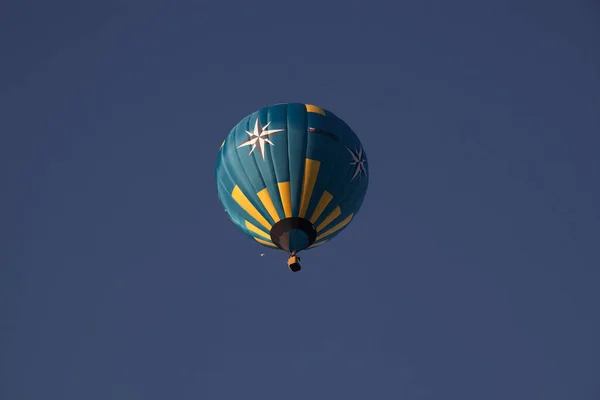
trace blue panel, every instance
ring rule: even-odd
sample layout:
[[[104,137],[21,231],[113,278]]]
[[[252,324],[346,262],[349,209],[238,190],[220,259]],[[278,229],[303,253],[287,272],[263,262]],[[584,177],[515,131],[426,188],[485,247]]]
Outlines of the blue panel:
[[[308,237],[304,231],[296,229],[292,229],[289,233],[289,246],[290,252],[297,252],[307,248],[309,244],[309,240]]]
[[[297,217],[299,210],[305,164],[307,136],[306,113],[305,105],[301,104],[288,104],[288,111],[287,119],[288,127],[288,150],[292,207],[292,215]]]
[[[286,126],[287,133],[274,135],[272,141],[275,146],[269,146],[269,153],[276,177],[278,182],[285,182],[290,180],[289,162],[288,153],[288,144],[289,126],[287,122],[288,107],[285,103],[284,105],[277,105],[269,108],[268,114],[274,124]]]

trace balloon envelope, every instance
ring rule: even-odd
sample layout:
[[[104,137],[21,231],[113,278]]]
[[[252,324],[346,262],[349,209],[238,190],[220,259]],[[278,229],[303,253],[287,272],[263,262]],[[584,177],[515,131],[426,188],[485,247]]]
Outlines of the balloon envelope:
[[[311,105],[296,103],[286,103],[263,108],[245,117],[232,129],[219,150],[216,168],[217,193],[229,217],[240,230],[264,246],[292,253],[318,246],[330,240],[344,230],[360,209],[367,191],[368,183],[368,171],[367,156],[357,136],[347,124],[330,111]]]

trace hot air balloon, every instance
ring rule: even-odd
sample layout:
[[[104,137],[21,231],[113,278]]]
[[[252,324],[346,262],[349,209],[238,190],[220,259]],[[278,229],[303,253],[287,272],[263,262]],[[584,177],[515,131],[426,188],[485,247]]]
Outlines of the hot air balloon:
[[[285,103],[263,108],[245,117],[232,129],[219,150],[216,167],[217,194],[229,218],[240,230],[263,246],[288,252],[288,266],[294,273],[301,269],[298,253],[326,243],[343,231],[357,214],[364,200],[368,186],[368,166],[366,154],[358,137],[346,123],[330,111],[313,105],[297,103]]]

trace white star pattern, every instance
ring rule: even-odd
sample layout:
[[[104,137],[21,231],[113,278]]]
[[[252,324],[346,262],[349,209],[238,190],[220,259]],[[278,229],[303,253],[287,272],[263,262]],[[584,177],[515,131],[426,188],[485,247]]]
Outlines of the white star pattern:
[[[246,133],[251,137],[249,139],[237,147],[240,148],[246,146],[252,146],[249,155],[257,148],[257,142],[258,144],[259,152],[263,160],[265,159],[264,148],[265,150],[265,142],[273,146],[275,145],[268,139],[271,135],[284,131],[284,129],[270,130],[267,129],[271,122],[268,122],[264,127],[261,127],[259,119],[257,117],[255,124],[253,132],[247,130]]]
[[[349,151],[352,156],[352,162],[349,164],[356,167],[356,168],[351,179],[352,182],[358,175],[359,180],[364,173],[365,177],[367,173],[365,165],[366,161],[364,152],[361,146],[360,149],[354,150],[346,146],[347,150]]]

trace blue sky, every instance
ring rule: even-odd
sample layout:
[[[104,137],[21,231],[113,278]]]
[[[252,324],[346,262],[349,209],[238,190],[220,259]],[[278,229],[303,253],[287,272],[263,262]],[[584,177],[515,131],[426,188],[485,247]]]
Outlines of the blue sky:
[[[381,1],[257,2],[125,1],[6,1],[0,14],[0,93],[1,263],[0,397],[4,399],[309,399],[595,399],[600,398],[598,256],[600,237],[600,138],[600,8],[592,1]],[[217,150],[230,129],[246,114],[279,102],[308,102],[331,110],[354,127],[370,159],[370,186],[366,201],[351,226],[331,242],[304,255],[301,273],[289,273],[284,253],[267,252],[234,228],[217,199],[214,175]]]

